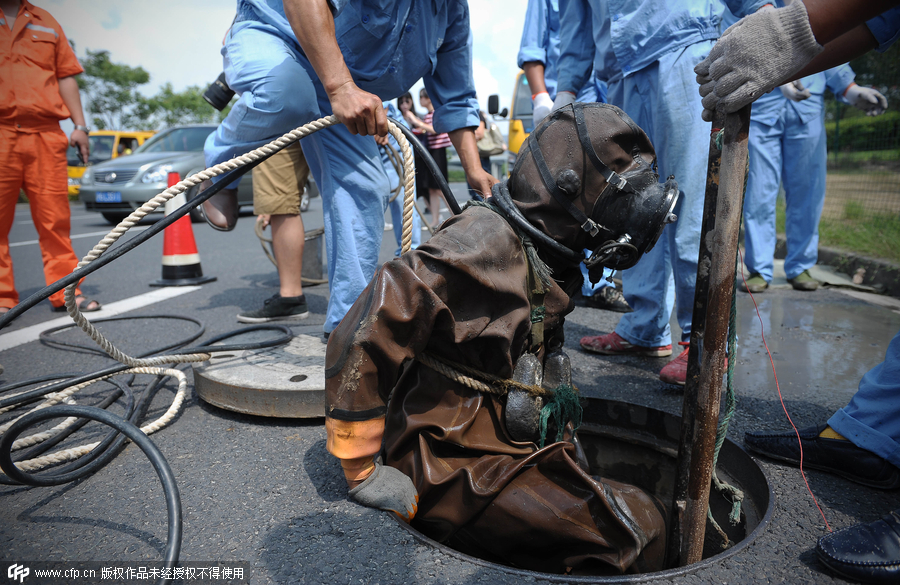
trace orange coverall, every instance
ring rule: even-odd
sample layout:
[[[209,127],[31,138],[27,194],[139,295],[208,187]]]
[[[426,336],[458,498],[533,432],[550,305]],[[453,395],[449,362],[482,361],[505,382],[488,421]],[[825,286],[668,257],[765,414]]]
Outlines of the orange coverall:
[[[29,199],[32,218],[38,232],[46,283],[50,284],[72,272],[78,263],[70,238],[70,211],[67,194],[67,139],[58,122],[71,116],[60,95],[58,80],[84,72],[59,24],[48,12],[22,0],[12,31],[0,11],[0,141],[0,307],[12,307],[20,301],[15,286],[8,239],[20,190],[24,190]],[[64,304],[63,291],[51,295],[49,300],[56,308]]]

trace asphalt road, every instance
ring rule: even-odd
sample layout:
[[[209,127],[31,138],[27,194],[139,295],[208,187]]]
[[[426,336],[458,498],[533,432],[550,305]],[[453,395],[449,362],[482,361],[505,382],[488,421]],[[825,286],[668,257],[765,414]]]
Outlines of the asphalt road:
[[[549,579],[537,574],[526,577],[499,567],[471,562],[418,540],[386,514],[349,502],[339,464],[326,452],[323,420],[269,419],[236,414],[202,403],[190,388],[187,402],[173,423],[151,436],[174,470],[184,510],[183,566],[241,566],[245,579],[215,582],[283,583],[545,583]],[[882,360],[887,343],[900,327],[900,310],[831,290],[803,293],[778,287],[758,296],[759,318],[747,294],[738,295],[740,345],[735,377],[739,408],[727,435],[739,445],[746,430],[789,429],[759,331],[761,320],[777,371],[784,403],[799,428],[823,422],[848,401],[861,374]],[[105,567],[161,566],[166,544],[166,508],[159,480],[138,447],[131,445],[94,476],[58,487],[0,486],[0,570],[13,563],[34,568],[52,560],[73,567],[93,561]],[[203,339],[239,328],[234,315],[256,307],[277,290],[277,271],[265,258],[253,230],[253,216],[244,215],[233,233],[221,233],[199,224],[193,225],[204,273],[218,280],[160,302],[147,299],[148,283],[160,277],[162,240],[159,236],[88,278],[83,292],[110,307],[122,301],[150,303],[122,313],[132,319],[103,324],[102,330],[127,353],[143,353],[190,334],[197,326],[177,319],[137,319],[132,317],[179,315],[201,320],[206,327]],[[765,531],[740,553],[687,575],[657,581],[684,584],[840,583],[815,560],[814,541],[825,532],[824,523],[796,468],[759,460],[777,496],[773,516]],[[682,392],[657,380],[666,359],[594,356],[579,350],[579,337],[612,330],[620,315],[579,306],[567,320],[566,345],[573,362],[575,380],[584,395],[626,401],[680,415]],[[61,316],[44,301],[0,333],[1,385],[50,374],[88,372],[110,365],[112,360],[79,349],[50,347],[35,340],[9,346],[11,337],[39,331]],[[900,493],[875,491],[820,472],[807,471],[810,486],[832,528],[870,520],[900,506]],[[19,205],[10,239],[20,294],[23,298],[43,287],[39,251],[25,205]],[[82,257],[109,228],[100,216],[73,206],[72,234],[77,254]],[[293,331],[319,335],[327,300],[327,285],[306,288],[312,316]],[[159,417],[173,399],[173,383],[157,391],[147,418]],[[93,404],[110,391],[103,383],[79,393],[78,404]],[[304,218],[309,229],[321,225],[321,201],[315,198]],[[90,347],[92,342],[78,330],[60,332],[58,339]],[[395,246],[389,231],[382,247],[382,259],[389,258]],[[21,583],[60,583],[66,580],[40,579],[34,571]],[[103,433],[90,424],[77,444]]]

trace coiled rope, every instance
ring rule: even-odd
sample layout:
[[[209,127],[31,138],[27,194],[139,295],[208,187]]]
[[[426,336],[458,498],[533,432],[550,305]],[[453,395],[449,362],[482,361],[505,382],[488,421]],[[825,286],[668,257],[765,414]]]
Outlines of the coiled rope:
[[[109,232],[77,265],[76,270],[89,264],[98,258],[136,223],[173,197],[188,190],[204,181],[268,157],[292,143],[318,131],[339,123],[338,119],[332,115],[306,124],[257,149],[194,174],[163,191],[133,212]],[[212,353],[174,354],[141,359],[130,356],[119,350],[96,329],[77,307],[75,301],[75,290],[78,283],[72,283],[65,288],[65,305],[68,313],[75,323],[105,352],[118,361],[132,367],[157,367],[165,364],[201,362],[210,359]],[[401,246],[403,252],[408,251],[411,246],[412,214],[414,174],[411,147],[402,132],[397,129],[395,121],[389,120],[388,129],[400,145],[405,162],[405,182],[407,195],[404,204],[402,241]]]

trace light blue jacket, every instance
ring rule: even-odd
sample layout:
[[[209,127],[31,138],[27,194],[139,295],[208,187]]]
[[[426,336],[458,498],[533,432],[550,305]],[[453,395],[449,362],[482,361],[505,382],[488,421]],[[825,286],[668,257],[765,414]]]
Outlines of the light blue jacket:
[[[882,52],[886,51],[890,46],[900,38],[900,7],[891,9],[868,21],[866,24],[879,44],[877,51]]]
[[[802,122],[806,124],[817,119],[821,119],[824,106],[824,94],[826,89],[831,90],[839,100],[847,103],[842,94],[850,84],[854,82],[855,74],[849,65],[844,64],[800,79],[804,87],[810,91],[811,97],[799,102],[795,102],[786,98],[778,88],[764,95],[754,102],[751,111],[751,120],[770,126],[777,123],[786,108],[794,108]]]
[[[517,61],[517,65],[521,68],[528,62],[540,62],[544,64],[544,74],[546,86],[551,99],[555,98],[557,84],[560,37],[559,32],[560,26],[558,0],[529,0],[527,6],[524,26]]]
[[[354,80],[361,89],[377,95],[384,100],[395,98],[408,91],[421,77],[435,107],[434,127],[439,134],[466,127],[478,127],[479,119],[472,64],[472,39],[467,0],[328,0],[334,16],[337,41],[347,66]],[[271,26],[284,38],[296,44],[296,38],[285,15],[282,0],[238,0],[238,19],[255,20]]]
[[[723,11],[726,5],[736,14],[748,14],[767,4],[769,0],[559,0],[561,37],[558,91],[576,91],[592,71],[602,78],[612,82],[641,70],[656,61],[665,53],[702,41],[718,38]]]

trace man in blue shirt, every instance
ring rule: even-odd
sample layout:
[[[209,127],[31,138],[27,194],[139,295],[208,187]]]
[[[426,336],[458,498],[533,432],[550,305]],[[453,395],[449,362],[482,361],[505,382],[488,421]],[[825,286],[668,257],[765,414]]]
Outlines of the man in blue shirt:
[[[533,110],[533,127],[537,126],[550,112],[556,94],[559,53],[559,15],[558,0],[528,0],[525,22],[517,60],[519,67],[523,69],[532,92]],[[610,281],[613,271],[607,269],[599,282],[595,284],[590,283],[587,270],[582,262],[581,269],[584,280],[581,291],[585,303],[591,307],[620,312],[630,312],[631,308],[620,291]],[[606,83],[592,75],[578,92],[577,102],[607,102]]]
[[[357,0],[237,0],[237,14],[222,51],[227,84],[241,96],[205,147],[207,165],[214,165],[251,150],[303,124],[333,113],[343,123],[315,133],[301,141],[303,150],[322,195],[330,295],[324,326],[326,336],[333,330],[371,278],[377,266],[389,185],[373,135],[386,136],[388,124],[381,101],[399,96],[421,78],[436,104],[435,129],[450,134],[472,187],[486,194],[497,180],[481,169],[473,130],[480,123],[472,73],[472,43],[467,2],[460,0],[416,2],[409,0],[386,0],[364,3]],[[208,220],[224,231],[233,228],[237,210],[232,193],[225,189],[204,207]]]
[[[887,99],[874,89],[857,86],[852,68],[845,64],[801,79],[799,88],[791,82],[761,97],[752,107],[749,140],[749,174],[744,203],[745,249],[744,262],[751,273],[745,282],[738,284],[742,290],[759,293],[767,289],[773,275],[773,258],[776,242],[775,220],[777,195],[781,184],[785,190],[787,253],[784,265],[785,274],[794,289],[808,291],[818,289],[818,283],[807,271],[817,262],[818,242],[818,226],[825,199],[827,146],[824,124],[824,92],[827,87],[840,99],[875,115],[883,113]]]
[[[577,90],[592,73],[609,81],[609,102],[622,108],[650,137],[657,151],[660,178],[675,175],[681,191],[675,211],[678,221],[667,226],[657,245],[634,267],[622,273],[625,298],[635,311],[623,316],[613,333],[583,338],[580,343],[586,350],[607,355],[670,356],[672,349],[669,323],[674,306],[682,335],[683,352],[660,371],[661,380],[682,386],[685,382],[706,175],[710,125],[701,121],[702,105],[696,87],[694,68],[708,54],[719,34],[725,3],[735,14],[745,14],[763,7],[765,0],[659,0],[652,2],[633,0],[561,0],[560,9],[561,19],[559,77],[554,108],[573,102]]]

